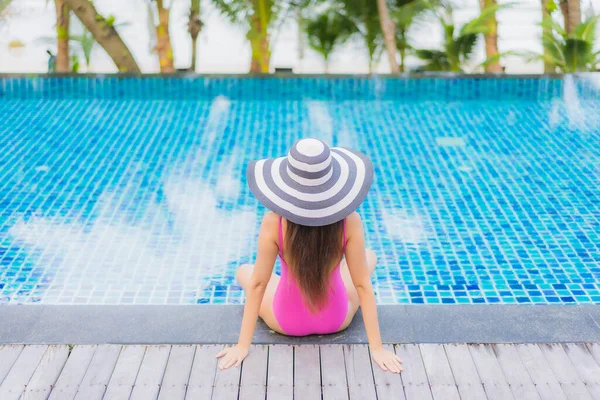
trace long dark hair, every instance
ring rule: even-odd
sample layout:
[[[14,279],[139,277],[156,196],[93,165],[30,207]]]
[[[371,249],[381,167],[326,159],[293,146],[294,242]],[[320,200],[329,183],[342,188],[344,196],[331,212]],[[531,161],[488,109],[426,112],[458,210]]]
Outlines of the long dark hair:
[[[333,224],[315,227],[299,225],[287,220],[287,228],[285,241],[289,259],[287,261],[292,275],[295,279],[302,294],[304,302],[312,312],[320,310],[326,305],[331,272],[343,256],[343,246],[342,242],[343,232],[343,220]]]

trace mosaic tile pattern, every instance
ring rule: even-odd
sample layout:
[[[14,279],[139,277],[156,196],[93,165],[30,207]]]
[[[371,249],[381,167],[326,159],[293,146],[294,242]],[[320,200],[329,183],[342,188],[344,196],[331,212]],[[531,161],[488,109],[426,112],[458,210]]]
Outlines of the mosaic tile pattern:
[[[316,136],[331,144],[356,148],[371,156],[377,169],[373,189],[359,210],[365,223],[368,244],[380,258],[373,280],[379,304],[420,303],[600,303],[600,114],[600,96],[593,97],[599,87],[574,80],[449,80],[440,84],[435,80],[388,80],[380,98],[369,92],[362,100],[350,87],[373,88],[377,81],[345,79],[348,99],[317,91],[318,85],[343,85],[322,80],[226,80],[209,82],[210,94],[191,92],[176,98],[172,88],[186,84],[173,79],[132,79],[150,98],[144,99],[124,79],[102,78],[108,93],[95,84],[100,79],[36,79],[38,87],[24,78],[0,78],[0,259],[0,303],[125,304],[241,303],[245,299],[233,276],[239,263],[252,262],[262,209],[246,187],[244,168],[250,159],[282,155],[298,137]],[[427,85],[448,87],[443,95],[417,91]],[[489,87],[502,87],[508,95],[499,101],[491,98]],[[402,97],[412,86],[414,102]],[[60,87],[60,96],[47,90]]]

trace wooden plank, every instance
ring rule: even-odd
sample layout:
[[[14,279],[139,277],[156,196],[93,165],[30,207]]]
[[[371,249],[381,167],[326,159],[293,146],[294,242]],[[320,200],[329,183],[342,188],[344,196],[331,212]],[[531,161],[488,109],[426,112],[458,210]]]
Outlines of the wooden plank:
[[[512,392],[516,398],[526,400],[539,400],[540,396],[519,354],[515,345],[511,344],[491,344],[492,347],[499,362],[507,382]]]
[[[351,400],[360,399],[377,398],[369,351],[367,345],[343,345],[346,368],[346,372],[348,385],[349,396]]]
[[[217,400],[237,399],[239,392],[239,387],[241,372],[241,367],[233,367],[223,370],[217,367],[215,376],[214,377],[214,387],[212,397],[212,399]]]
[[[288,345],[273,345],[269,347],[269,355],[267,383],[267,399],[293,399],[293,373],[294,369],[293,356],[293,347]]]
[[[337,400],[348,399],[348,392],[343,350],[341,345],[322,345],[320,347],[323,393],[323,400]]]
[[[173,345],[169,357],[165,373],[159,395],[159,400],[184,399],[192,367],[196,347],[189,345]]]
[[[266,394],[267,373],[268,351],[268,346],[252,346],[248,356],[243,362],[241,374],[240,393],[239,399],[264,399]]]
[[[106,390],[121,350],[121,346],[117,345],[99,345],[96,350],[80,385],[75,400],[89,400],[102,399]]]
[[[590,352],[598,364],[600,365],[600,343],[587,343],[587,347]]]
[[[443,345],[439,344],[420,344],[419,346],[429,382],[434,399],[461,399],[458,391]]]
[[[562,346],[558,344],[540,344],[539,346],[559,381],[564,391],[569,399],[585,400],[592,399],[592,396],[577,373],[574,366]]]
[[[418,345],[410,344],[402,344],[395,347],[396,353],[403,361],[404,369],[401,375],[402,379],[406,398],[410,400],[414,399],[433,400],[428,379],[420,350]]]
[[[66,345],[54,345],[48,347],[41,360],[36,370],[27,385],[25,393],[23,397],[24,400],[38,400],[47,399],[62,370],[66,363],[69,355],[69,347]]]
[[[201,400],[210,399],[212,395],[217,366],[216,354],[220,352],[223,346],[219,345],[198,345],[196,350],[186,394],[186,399],[195,400]]]
[[[145,351],[145,347],[140,345],[130,346],[132,345],[125,345],[122,348],[114,370],[107,387],[105,398],[113,400],[125,400],[129,399],[131,393],[142,362]]]
[[[81,382],[92,359],[97,347],[96,345],[86,345],[82,346],[75,346],[71,352],[67,361],[50,395],[49,400],[73,399],[78,391]]]
[[[42,358],[48,347],[44,345],[27,345],[22,351],[9,372],[0,386],[0,399],[4,400],[19,399],[22,395],[27,384],[33,375]]]
[[[486,395],[476,367],[469,350],[468,346],[464,344],[445,344],[444,348],[462,400],[475,399],[473,400],[485,399]]]
[[[594,399],[600,399],[600,366],[596,361],[588,349],[585,344],[562,344],[565,351],[575,367],[581,379]]]
[[[489,400],[501,399],[503,400],[515,398],[514,397],[504,375],[501,367],[493,349],[490,345],[476,344],[468,346],[487,396]]]
[[[515,346],[520,357],[537,389],[538,393],[543,400],[565,400],[567,397],[562,388],[557,378],[549,365],[540,348],[534,344],[520,344]]]
[[[4,379],[9,372],[15,362],[22,351],[24,347],[23,345],[2,345],[0,348],[0,384],[2,384]]]
[[[137,400],[156,399],[158,395],[164,374],[171,347],[167,345],[161,345],[157,346],[146,346],[145,354],[137,376],[131,396],[131,400]]]
[[[401,378],[399,374],[394,374],[388,371],[385,371],[374,362],[372,362],[372,366],[378,400],[395,400],[406,399]],[[384,345],[384,348],[394,353],[394,349],[392,345]]]
[[[294,387],[294,399],[321,400],[320,355],[318,346],[314,345],[295,346]]]

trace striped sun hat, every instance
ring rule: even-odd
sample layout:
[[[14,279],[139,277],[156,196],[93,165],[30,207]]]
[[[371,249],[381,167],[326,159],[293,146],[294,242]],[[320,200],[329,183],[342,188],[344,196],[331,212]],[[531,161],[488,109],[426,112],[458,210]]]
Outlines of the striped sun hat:
[[[251,161],[247,168],[247,177],[250,189],[260,202],[276,213],[297,224],[308,226],[324,226],[342,220],[355,211],[365,198],[373,180],[373,165],[368,157],[359,152],[340,147],[329,148],[325,143],[317,139],[307,138],[296,141],[286,157]]]

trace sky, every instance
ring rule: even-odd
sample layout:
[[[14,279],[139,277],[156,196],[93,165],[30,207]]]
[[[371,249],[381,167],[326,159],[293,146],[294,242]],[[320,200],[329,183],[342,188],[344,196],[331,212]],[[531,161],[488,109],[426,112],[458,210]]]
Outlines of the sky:
[[[0,72],[47,72],[47,48],[55,52],[56,46],[51,39],[54,34],[55,12],[52,0],[15,0],[10,16],[0,27]],[[202,0],[201,17],[205,24],[199,40],[197,73],[248,73],[250,59],[250,51],[243,28],[232,24],[218,13],[208,0]],[[95,0],[94,4],[102,15],[115,15],[120,35],[130,49],[143,72],[154,73],[159,71],[157,56],[152,51],[150,30],[148,21],[147,0]],[[541,8],[539,0],[521,0],[508,9],[499,12],[499,52],[520,51],[530,51],[541,52],[540,35]],[[275,35],[272,42],[272,67],[292,67],[296,73],[324,73],[324,64],[319,55],[305,46],[301,45],[296,24],[290,19]],[[176,68],[188,68],[191,60],[191,40],[187,31],[188,0],[172,0],[170,28]],[[335,73],[368,73],[366,51],[359,41],[353,40],[332,55],[329,71]],[[441,44],[442,30],[435,21],[419,25],[412,33],[412,44],[419,48],[436,48]],[[503,60],[507,73],[540,73],[543,69],[541,63],[527,63],[518,57],[512,56]],[[102,73],[116,72],[114,65],[101,47],[97,46],[93,53],[89,72]],[[458,26],[477,15],[479,10],[477,0],[462,0],[454,16],[455,22]],[[600,11],[600,0],[581,0],[583,12]],[[389,73],[387,57],[383,54],[376,68],[376,73]],[[479,41],[476,66],[484,60],[483,40]],[[26,45],[19,50],[9,49],[8,44],[16,39]],[[72,33],[78,33],[82,27],[72,17]],[[417,65],[419,60],[409,59],[409,66]],[[80,71],[87,71],[84,65]]]

